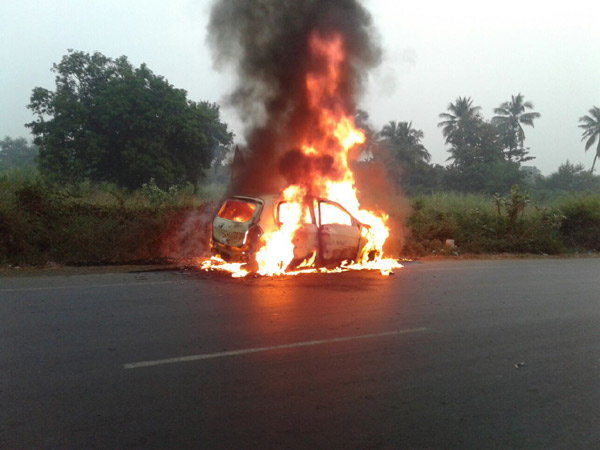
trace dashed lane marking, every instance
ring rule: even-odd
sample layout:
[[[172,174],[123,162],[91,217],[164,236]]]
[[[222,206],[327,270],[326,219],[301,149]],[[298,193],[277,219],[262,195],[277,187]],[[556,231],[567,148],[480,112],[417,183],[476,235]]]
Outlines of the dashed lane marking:
[[[217,358],[238,356],[248,354],[285,349],[289,349],[314,346],[328,344],[367,339],[371,339],[383,337],[422,332],[428,330],[425,328],[414,328],[412,329],[405,329],[378,333],[318,340],[299,342],[274,346],[243,349],[213,353],[192,355],[156,360],[135,362],[124,364],[124,369],[133,369],[157,366],[162,365],[188,362],[212,359]]]

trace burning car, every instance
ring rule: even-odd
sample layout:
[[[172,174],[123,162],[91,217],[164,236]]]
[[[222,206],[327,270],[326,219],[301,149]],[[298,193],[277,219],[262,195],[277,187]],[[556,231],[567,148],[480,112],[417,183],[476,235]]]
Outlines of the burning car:
[[[360,194],[352,163],[358,159],[368,137],[355,121],[356,105],[355,96],[360,91],[362,75],[356,62],[371,49],[360,47],[361,39],[351,39],[341,30],[318,27],[302,31],[291,43],[293,48],[300,48],[303,62],[299,67],[276,59],[263,80],[263,68],[248,75],[260,87],[254,96],[258,99],[267,92],[279,93],[260,101],[267,116],[261,125],[252,124],[247,135],[248,159],[232,161],[232,187],[235,192],[271,192],[278,187],[282,189],[271,195],[232,196],[223,202],[213,221],[211,258],[200,261],[202,270],[215,270],[229,272],[235,277],[244,277],[253,272],[266,277],[299,273],[356,270],[378,270],[385,276],[401,266],[397,259],[386,257],[384,247],[391,232],[388,214],[378,206],[377,200],[367,201]],[[277,43],[277,50],[268,53],[281,54]]]
[[[339,203],[327,199],[305,196],[298,212],[298,203],[288,201],[283,195],[263,195],[254,197],[232,196],[224,201],[213,221],[212,242],[212,252],[228,262],[238,262],[247,263],[250,269],[256,269],[257,254],[261,247],[261,238],[266,230],[279,231],[291,222],[297,222],[291,241],[293,248],[293,257],[288,266],[293,268],[317,265],[322,266],[337,264],[343,261],[358,261],[365,252],[370,231],[370,226],[360,222]],[[299,211],[299,221],[293,216],[298,216]]]

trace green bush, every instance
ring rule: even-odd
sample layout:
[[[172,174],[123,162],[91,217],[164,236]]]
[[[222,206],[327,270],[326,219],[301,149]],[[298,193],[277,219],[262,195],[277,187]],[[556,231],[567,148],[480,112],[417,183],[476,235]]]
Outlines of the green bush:
[[[545,208],[526,208],[529,199],[514,188],[508,198],[452,194],[425,196],[414,199],[412,203],[413,211],[407,222],[410,233],[405,245],[404,252],[409,255],[421,255],[431,253],[447,253],[457,251],[471,253],[543,253],[554,254],[565,250],[559,233],[562,217],[559,210]],[[446,239],[454,239],[457,249],[453,249],[445,246]]]
[[[423,198],[413,200],[412,205],[413,211],[407,220],[407,224],[410,234],[405,243],[404,249],[404,253],[410,255],[421,255],[434,252],[443,252],[445,240],[451,238],[456,234],[456,223],[453,217],[442,211],[437,210],[427,205]]]
[[[455,239],[461,251],[471,253],[516,253],[553,254],[560,253],[564,249],[558,232],[560,225],[560,215],[551,210],[542,210],[527,216],[511,221],[507,216],[479,211],[473,211],[469,214],[459,215],[457,233]]]
[[[583,197],[581,198],[576,198],[565,201],[560,205],[560,209],[564,217],[560,228],[560,232],[567,246],[577,250],[585,250],[600,251],[600,197]]]
[[[199,212],[205,202],[187,192],[183,194],[170,190],[160,202],[143,192],[128,193],[121,191],[98,197],[98,192],[85,192],[88,188],[80,186],[75,189],[55,188],[38,179],[16,180],[0,179],[0,189],[3,193],[0,205],[0,263],[18,265],[41,265],[51,261],[66,264],[83,264],[120,263],[156,260],[165,257],[165,246],[177,233],[180,225],[190,213]]]

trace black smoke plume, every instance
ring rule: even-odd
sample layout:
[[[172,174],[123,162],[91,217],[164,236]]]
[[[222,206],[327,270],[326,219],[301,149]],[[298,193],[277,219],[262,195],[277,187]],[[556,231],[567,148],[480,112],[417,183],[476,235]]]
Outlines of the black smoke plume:
[[[324,37],[337,32],[343,36],[347,58],[341,85],[344,108],[350,116],[355,113],[357,101],[366,81],[366,73],[380,62],[381,52],[375,38],[371,16],[358,0],[218,0],[213,4],[208,30],[208,39],[217,67],[234,66],[238,76],[237,87],[227,100],[236,107],[246,126],[247,148],[243,157],[239,156],[235,166],[232,191],[253,193],[279,190],[285,181],[302,176],[302,168],[315,168],[329,170],[327,158],[306,161],[296,149],[301,145],[304,136],[314,128],[315,124],[307,102],[305,78],[307,71],[319,71],[318,62],[309,56],[309,37],[315,32]]]

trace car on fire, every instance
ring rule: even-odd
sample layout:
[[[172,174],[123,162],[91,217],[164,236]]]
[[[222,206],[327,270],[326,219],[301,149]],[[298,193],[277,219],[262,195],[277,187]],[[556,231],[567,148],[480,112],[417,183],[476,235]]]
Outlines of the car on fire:
[[[304,201],[301,222],[293,237],[294,258],[289,267],[296,267],[300,264],[309,260],[320,266],[328,266],[344,261],[356,261],[363,252],[368,240],[369,225],[363,224],[338,203],[326,199],[310,197]],[[259,196],[233,196],[224,200],[212,223],[212,252],[228,262],[245,262],[252,267],[256,253],[261,245],[261,237],[265,231],[278,229],[284,221],[288,204],[281,195],[263,195]]]

